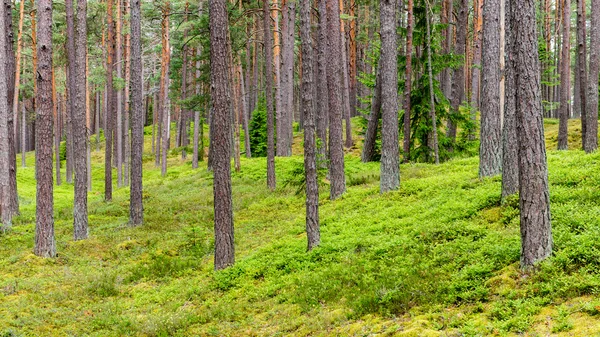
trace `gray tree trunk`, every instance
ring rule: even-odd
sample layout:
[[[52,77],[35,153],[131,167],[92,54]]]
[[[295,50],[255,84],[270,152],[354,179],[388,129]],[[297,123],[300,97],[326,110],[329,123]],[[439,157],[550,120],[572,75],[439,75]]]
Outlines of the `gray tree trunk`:
[[[505,0],[505,7],[506,49],[505,56],[505,93],[503,117],[502,138],[502,190],[501,194],[503,199],[518,192],[519,188],[519,167],[517,133],[516,118],[516,81],[515,77],[516,61],[516,52],[513,46],[515,43],[515,35],[511,20],[511,0]]]
[[[37,183],[36,202],[36,226],[34,252],[36,256],[47,257],[56,257],[56,245],[54,235],[53,202],[52,142],[53,134],[53,115],[52,82],[52,1],[48,0],[37,0],[37,51],[38,65],[36,78],[37,82],[36,105],[37,109],[36,126],[36,179]]]
[[[87,80],[86,67],[87,43],[87,0],[77,0],[77,26],[75,34],[75,65],[73,82],[74,86],[73,99],[72,121],[73,131],[73,149],[75,173],[74,200],[74,211],[73,215],[74,219],[74,240],[86,239],[89,235],[88,224],[87,195],[88,191],[87,158],[87,145],[86,108],[86,84]]]
[[[214,267],[216,271],[234,264],[234,234],[230,166],[231,148],[230,144],[231,132],[230,103],[230,93],[228,77],[228,61],[227,32],[228,22],[225,0],[209,0],[209,9],[210,42],[211,42],[210,54],[211,74],[210,72],[212,106],[214,110],[212,125],[214,128],[211,141],[214,151],[213,155],[214,185],[214,212],[215,246]],[[268,11],[265,11],[266,23],[269,18]]]
[[[538,49],[538,36],[536,30],[536,13],[534,0],[511,0],[512,24],[516,42],[513,46],[515,50],[516,62],[515,72],[516,88],[516,113],[519,154],[520,209],[522,247],[521,252],[521,266],[525,269],[532,267],[538,262],[550,256],[552,251],[552,238],[550,216],[550,207],[548,185],[548,177],[543,127],[543,114],[541,97]]]
[[[564,1],[563,15],[562,44],[562,51],[560,71],[561,85],[560,99],[559,116],[559,123],[558,146],[559,151],[568,149],[568,128],[569,110],[570,92],[571,88],[570,79],[570,19],[571,12],[570,7],[570,1]]]
[[[143,152],[144,134],[143,130],[144,126],[143,119],[144,119],[142,103],[143,94],[142,55],[141,30],[141,7],[140,0],[131,0],[131,16],[130,20],[131,32],[131,50],[130,54],[131,70],[130,84],[131,88],[132,129],[131,146],[131,166],[130,189],[130,225],[137,226],[143,224],[143,201],[142,194],[143,188],[142,184],[143,168],[142,158]]]
[[[500,174],[502,169],[502,142],[500,98],[500,82],[501,78],[500,67],[500,0],[485,0],[483,6],[483,37],[482,62],[483,76],[481,98],[480,158],[479,173],[479,178],[494,176]]]
[[[345,36],[343,30],[341,35],[342,71],[342,84],[343,114],[345,122],[345,136],[346,134],[345,143],[345,147],[350,148],[353,146],[352,134],[351,119],[351,110],[350,97],[348,66],[346,47],[347,46]]]
[[[309,251],[320,244],[319,204],[319,198],[317,168],[316,155],[315,110],[316,104],[313,97],[315,83],[313,77],[314,73],[313,68],[313,59],[314,55],[312,45],[311,32],[310,5],[310,1],[300,1],[300,31],[302,56],[303,60],[301,93],[302,95],[302,107],[304,119],[304,161],[306,184],[306,226],[308,246]]]
[[[292,156],[293,124],[293,106],[294,84],[294,48],[295,16],[296,4],[294,0],[288,0],[285,4],[282,13],[282,61],[281,78],[279,92],[281,103],[281,111],[276,111],[280,118],[277,122],[277,156]]]
[[[587,85],[586,114],[586,123],[588,126],[588,137],[586,137],[584,144],[584,150],[589,153],[598,149],[598,139],[597,135],[598,131],[598,82],[600,71],[600,0],[592,0],[591,7],[590,45],[589,77]]]
[[[271,31],[272,31],[269,0],[263,0],[264,2],[263,10],[264,16],[263,22],[265,63],[265,84],[267,122],[267,185],[270,190],[275,190],[276,186],[275,167],[274,158],[275,154],[274,143],[274,122],[273,99],[273,41]]]
[[[586,151],[585,142],[585,138],[590,137],[587,133],[587,117],[586,95],[587,79],[587,47],[586,36],[587,38],[586,29],[586,7],[585,0],[577,0],[577,54],[576,71],[578,75],[576,79],[576,83],[578,88],[576,95],[578,103],[577,109],[580,110],[580,115],[582,126],[582,148]]]
[[[200,138],[200,108],[196,107],[194,114],[194,126],[193,153],[192,166],[194,169],[198,169],[198,163],[200,152],[199,146]],[[195,63],[195,94],[199,96],[201,92],[200,90],[201,86],[200,81],[200,60],[198,59]],[[201,54],[201,49],[199,46],[197,49],[197,57],[199,58]]]
[[[318,48],[317,52],[318,74],[316,79],[317,91],[317,101],[316,120],[317,136],[319,143],[317,150],[322,163],[324,163],[328,155],[327,131],[329,116],[329,102],[327,84],[327,19],[326,0],[318,0],[319,13],[318,36]]]
[[[398,189],[400,184],[399,161],[399,144],[398,140],[399,136],[398,123],[398,89],[397,44],[396,19],[397,13],[396,0],[380,0],[380,7],[381,47],[381,54],[379,62],[381,65],[381,103],[382,125],[382,144],[380,186],[380,192],[384,193],[389,191]]]
[[[9,230],[12,225],[12,213],[10,209],[9,182],[10,159],[9,136],[13,131],[9,129],[8,122],[10,110],[8,103],[8,76],[0,76],[0,224],[3,232]],[[3,37],[0,40],[0,74],[6,74],[9,55],[7,55],[7,39]],[[3,4],[0,10],[0,27],[5,27],[7,18],[6,11],[8,8]]]
[[[429,7],[426,2],[426,19],[427,41],[427,48],[428,60],[427,64],[429,85],[430,101],[430,112],[429,117],[431,121],[432,125],[432,129],[431,133],[429,137],[431,140],[431,147],[433,148],[434,156],[434,160],[435,164],[439,164],[439,153],[438,142],[437,123],[437,119],[435,107],[435,99],[433,83],[432,60],[431,43],[431,24],[430,11]]]
[[[112,201],[112,167],[113,135],[115,108],[113,78],[114,67],[113,63],[114,57],[114,22],[112,14],[113,8],[113,0],[107,0],[107,15],[108,33],[107,44],[106,83],[106,98],[105,103],[106,107],[105,120],[106,126],[104,131],[105,137],[105,201]]]
[[[411,103],[412,75],[413,29],[414,29],[413,0],[408,0],[407,13],[407,20],[406,57],[405,82],[403,108],[404,112],[403,121],[403,130],[404,136],[403,143],[404,161],[407,162],[410,160],[410,143],[411,127],[410,123],[411,111]]]
[[[73,145],[73,116],[75,108],[74,104],[76,100],[75,96],[76,88],[75,79],[76,75],[75,64],[75,38],[74,17],[73,0],[65,0],[66,22],[67,30],[66,49],[67,63],[66,86],[67,109],[66,114],[66,178],[67,183],[73,183],[74,156]]]
[[[329,172],[331,184],[330,187],[330,197],[333,201],[346,191],[344,162],[342,116],[341,82],[340,75],[342,70],[341,61],[341,40],[340,17],[339,0],[326,0],[328,37],[327,82],[329,102],[329,157],[330,161]]]

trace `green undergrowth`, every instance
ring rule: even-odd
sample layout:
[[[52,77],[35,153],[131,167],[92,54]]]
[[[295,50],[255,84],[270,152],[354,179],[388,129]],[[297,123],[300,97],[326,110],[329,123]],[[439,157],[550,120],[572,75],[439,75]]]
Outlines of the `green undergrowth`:
[[[232,172],[235,223],[236,265],[218,273],[213,271],[212,175],[203,164],[195,171],[172,150],[167,177],[162,178],[150,152],[150,136],[147,136],[144,164],[145,225],[139,228],[128,228],[128,188],[116,188],[112,203],[103,202],[103,155],[93,152],[93,188],[89,195],[90,240],[72,241],[72,184],[55,186],[55,215],[58,255],[57,259],[42,259],[33,255],[35,213],[34,154],[28,154],[28,167],[17,171],[22,214],[15,219],[12,231],[0,236],[0,336],[328,336],[363,336],[368,335],[397,336],[578,335],[594,335],[598,332],[600,277],[600,154],[585,155],[582,151],[548,151],[552,220],[555,246],[553,257],[528,275],[518,269],[520,249],[518,198],[500,202],[500,177],[479,180],[477,176],[478,157],[455,159],[437,166],[428,164],[402,164],[400,190],[383,195],[379,194],[379,163],[364,164],[352,151],[346,156],[347,192],[340,200],[329,201],[327,179],[322,180],[320,204],[322,245],[310,252],[306,251],[304,196],[294,186],[303,157],[276,158],[278,189],[271,193],[266,186],[266,158],[242,159],[240,172]]]

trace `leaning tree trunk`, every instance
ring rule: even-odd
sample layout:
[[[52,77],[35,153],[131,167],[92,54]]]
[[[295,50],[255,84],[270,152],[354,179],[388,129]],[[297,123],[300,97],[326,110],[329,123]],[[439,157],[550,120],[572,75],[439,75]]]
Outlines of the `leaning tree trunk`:
[[[267,126],[267,185],[270,190],[275,190],[276,186],[275,167],[274,158],[275,154],[274,141],[274,122],[273,99],[273,41],[270,33],[272,29],[271,26],[269,12],[270,8],[268,0],[263,0],[264,4],[263,9],[264,18],[263,22],[264,34],[265,70],[265,78],[266,90],[265,88],[266,100]]]
[[[214,151],[213,155],[214,185],[214,210],[215,246],[214,267],[216,271],[234,264],[234,235],[231,187],[230,159],[231,149],[230,145],[231,129],[230,104],[228,83],[228,50],[227,43],[228,35],[227,31],[228,23],[225,0],[209,0],[210,52],[210,58],[211,70],[210,74],[213,117],[212,125],[214,128],[211,141]],[[269,19],[268,11],[265,11],[266,23]]]
[[[313,74],[313,49],[311,43],[310,1],[301,1],[300,10],[300,28],[302,57],[304,62],[302,69],[302,83],[301,87],[302,95],[302,107],[304,119],[304,162],[306,185],[306,226],[308,246],[308,251],[319,245],[320,241],[320,230],[318,206],[319,202],[318,182],[316,156],[315,113],[316,105],[313,98],[314,87]]]
[[[500,69],[500,0],[485,0],[483,7],[483,41],[482,57],[483,77],[481,99],[480,155],[479,178],[494,176],[501,173],[502,166],[502,157],[500,93],[500,82],[501,78]]]
[[[590,48],[589,76],[587,86],[586,115],[588,130],[588,135],[585,140],[584,145],[584,150],[589,153],[595,151],[598,147],[598,139],[597,135],[598,131],[598,80],[600,72],[600,0],[592,0],[591,9]]]
[[[38,41],[37,51],[38,59],[38,67],[36,76],[37,86],[36,99],[37,103],[36,130],[36,177],[37,181],[36,204],[36,225],[34,254],[43,257],[56,257],[56,245],[54,235],[53,200],[52,148],[53,126],[52,77],[52,0],[37,0],[37,7],[38,29],[37,33]]]
[[[342,70],[341,61],[341,37],[339,4],[338,0],[326,0],[328,37],[327,83],[328,88],[330,125],[329,132],[329,155],[330,161],[329,172],[331,184],[330,193],[330,197],[332,200],[336,199],[346,191],[344,161],[343,141],[341,87],[340,75]]]
[[[399,136],[398,123],[398,96],[397,35],[396,28],[397,4],[397,0],[380,0],[381,54],[379,61],[381,65],[381,103],[382,125],[382,141],[380,192],[384,193],[398,188],[400,183],[399,162],[399,145],[398,140]]]
[[[568,130],[569,108],[570,92],[571,88],[570,81],[570,17],[571,13],[570,6],[570,1],[564,1],[563,16],[562,45],[562,51],[560,72],[561,84],[559,119],[558,150],[564,150],[568,149]]]
[[[516,34],[513,46],[516,58],[515,76],[516,86],[516,116],[519,153],[520,211],[522,249],[521,250],[521,266],[526,269],[532,267],[538,262],[550,256],[552,252],[552,236],[551,229],[546,154],[543,127],[543,114],[541,97],[538,49],[538,38],[536,30],[535,0],[511,0],[512,27]]]
[[[77,25],[74,42],[75,50],[75,63],[73,80],[74,90],[72,98],[74,98],[72,114],[72,129],[74,142],[73,146],[75,174],[74,199],[74,211],[73,215],[74,223],[74,240],[86,239],[89,233],[88,228],[88,219],[87,200],[88,186],[87,163],[87,138],[86,115],[86,84],[87,80],[86,71],[87,43],[87,27],[86,23],[87,13],[87,0],[77,0]]]

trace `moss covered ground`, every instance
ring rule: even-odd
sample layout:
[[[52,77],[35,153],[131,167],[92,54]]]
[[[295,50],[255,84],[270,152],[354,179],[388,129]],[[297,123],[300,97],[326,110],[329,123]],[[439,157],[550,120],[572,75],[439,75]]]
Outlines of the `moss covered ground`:
[[[236,256],[236,265],[222,272],[212,271],[212,176],[204,165],[193,171],[190,161],[182,162],[174,149],[169,158],[169,172],[164,179],[154,164],[147,135],[144,169],[145,226],[128,228],[128,188],[116,189],[112,203],[103,202],[103,156],[93,151],[93,188],[89,195],[90,240],[72,241],[72,184],[55,186],[55,215],[58,258],[42,259],[32,255],[35,220],[34,154],[28,154],[28,167],[17,170],[22,215],[15,219],[13,230],[0,236],[0,336],[494,336],[600,336],[600,195],[600,153],[586,155],[579,150],[553,151],[558,124],[547,120],[547,134],[554,254],[534,272],[526,274],[519,270],[519,215],[517,198],[500,203],[500,178],[478,180],[478,157],[455,159],[439,165],[402,164],[400,191],[379,195],[379,163],[361,164],[357,149],[346,153],[347,192],[339,201],[329,201],[326,184],[322,189],[320,206],[322,238],[321,247],[306,253],[303,200],[291,182],[302,165],[302,155],[275,159],[279,189],[270,193],[266,187],[266,159],[243,159],[241,172],[233,174]],[[572,144],[580,142],[572,121]],[[302,140],[296,136],[295,151]]]

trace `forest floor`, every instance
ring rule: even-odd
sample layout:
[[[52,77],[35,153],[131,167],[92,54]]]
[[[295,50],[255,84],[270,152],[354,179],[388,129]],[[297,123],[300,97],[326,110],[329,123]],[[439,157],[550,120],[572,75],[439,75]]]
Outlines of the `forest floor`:
[[[89,195],[90,240],[72,241],[72,184],[55,186],[55,217],[58,258],[44,260],[33,255],[35,212],[34,154],[28,154],[28,167],[17,170],[22,215],[14,219],[14,230],[0,236],[0,336],[450,336],[524,335],[531,336],[600,336],[600,220],[600,153],[586,155],[580,150],[548,152],[554,255],[536,271],[526,275],[519,270],[520,245],[518,199],[500,204],[500,177],[478,180],[478,157],[455,159],[439,165],[402,164],[400,190],[383,195],[379,193],[379,163],[362,164],[355,149],[346,155],[347,192],[339,201],[329,201],[327,185],[322,188],[320,207],[322,246],[306,253],[303,195],[296,194],[297,175],[303,164],[301,155],[276,159],[278,190],[270,193],[265,183],[266,159],[242,159],[242,172],[232,174],[235,222],[236,265],[222,272],[213,272],[212,176],[204,165],[193,171],[190,161],[182,162],[174,149],[170,156],[168,174],[162,179],[149,151],[151,139],[147,136],[144,170],[145,225],[139,228],[128,228],[128,188],[117,188],[112,203],[103,202],[103,158],[100,152],[93,152],[93,188]],[[555,149],[556,121],[546,121],[548,147]],[[577,123],[571,120],[571,148],[578,148]]]

